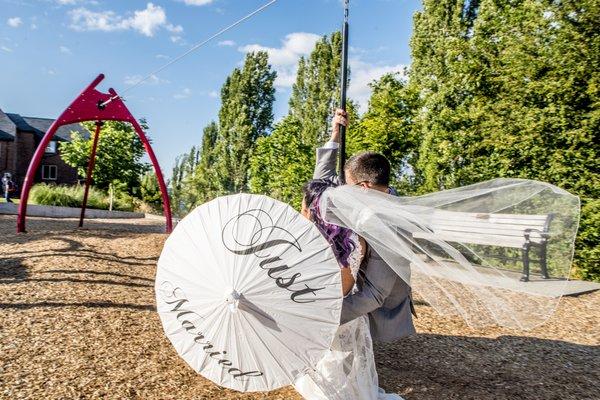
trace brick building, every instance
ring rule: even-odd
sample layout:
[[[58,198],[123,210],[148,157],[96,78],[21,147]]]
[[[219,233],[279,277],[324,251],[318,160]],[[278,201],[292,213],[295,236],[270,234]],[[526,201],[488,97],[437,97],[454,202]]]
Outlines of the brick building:
[[[45,133],[54,121],[46,118],[25,117],[11,113],[4,113],[0,108],[0,178],[6,172],[10,172],[14,180],[21,188],[30,162],[36,149]],[[74,184],[79,180],[76,170],[64,163],[60,157],[58,142],[71,140],[72,131],[80,132],[87,137],[89,133],[79,124],[61,126],[47,148],[35,177],[35,182],[42,182],[60,184]]]

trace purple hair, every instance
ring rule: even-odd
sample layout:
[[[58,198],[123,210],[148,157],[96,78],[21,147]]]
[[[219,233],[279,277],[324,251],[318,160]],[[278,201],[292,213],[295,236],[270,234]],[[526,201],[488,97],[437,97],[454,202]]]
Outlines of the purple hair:
[[[352,251],[356,248],[357,244],[351,239],[353,232],[352,230],[328,223],[323,220],[319,206],[319,201],[321,196],[326,189],[338,186],[330,180],[318,179],[307,182],[303,187],[304,201],[310,213],[310,217],[320,231],[330,244],[339,263],[344,267],[349,267],[348,258]]]

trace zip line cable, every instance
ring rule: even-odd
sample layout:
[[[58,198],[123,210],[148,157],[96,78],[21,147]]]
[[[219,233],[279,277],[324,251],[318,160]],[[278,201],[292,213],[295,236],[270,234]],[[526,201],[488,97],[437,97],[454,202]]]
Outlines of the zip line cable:
[[[98,105],[102,108],[117,98],[122,98],[122,95],[132,90],[162,71],[190,54],[214,39],[256,15],[264,10],[278,1],[279,0],[272,0],[228,26],[219,31],[208,38],[196,44],[179,56],[153,71],[141,79],[131,86],[127,88],[119,95],[113,96]]]

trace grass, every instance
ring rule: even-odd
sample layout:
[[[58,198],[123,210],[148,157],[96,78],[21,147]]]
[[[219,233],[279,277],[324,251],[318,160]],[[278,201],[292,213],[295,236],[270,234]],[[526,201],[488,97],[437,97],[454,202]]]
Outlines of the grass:
[[[62,186],[43,184],[37,184],[32,187],[30,194],[30,200],[33,204],[54,206],[75,207],[81,207],[83,199],[84,189],[82,185],[70,186]],[[91,186],[88,197],[87,208],[94,209],[108,210],[110,201],[108,195],[103,191]],[[120,194],[114,197],[113,209],[121,211],[132,211],[134,208],[133,198],[125,194]]]

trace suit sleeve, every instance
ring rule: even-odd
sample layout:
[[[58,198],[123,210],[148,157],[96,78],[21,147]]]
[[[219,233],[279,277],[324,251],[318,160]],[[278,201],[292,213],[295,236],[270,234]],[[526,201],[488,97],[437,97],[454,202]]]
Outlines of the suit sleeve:
[[[341,317],[341,324],[345,323],[376,310],[382,306],[386,298],[390,295],[396,281],[394,278],[395,274],[387,264],[377,256],[373,255],[378,258],[376,258],[370,262],[365,272],[364,281],[361,290],[344,298],[343,303]]]
[[[338,149],[337,147],[332,147],[327,145],[321,148],[317,148],[316,153],[316,161],[313,179],[326,179],[337,180],[337,176],[336,172]]]

